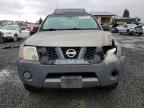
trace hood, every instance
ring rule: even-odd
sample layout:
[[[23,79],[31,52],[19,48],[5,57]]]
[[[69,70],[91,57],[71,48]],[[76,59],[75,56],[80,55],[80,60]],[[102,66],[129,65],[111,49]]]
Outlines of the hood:
[[[112,37],[111,33],[106,32],[98,30],[74,30],[72,31],[53,31],[43,32],[39,32],[32,36],[27,39],[24,43],[26,45],[35,46],[39,46],[56,47],[97,47],[107,46],[112,44]]]

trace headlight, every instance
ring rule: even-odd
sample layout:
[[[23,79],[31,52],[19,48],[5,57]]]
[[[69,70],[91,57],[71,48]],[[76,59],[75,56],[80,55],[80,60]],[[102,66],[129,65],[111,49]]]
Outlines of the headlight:
[[[118,42],[115,40],[114,39],[115,47],[117,47],[117,52],[116,53],[117,57],[120,57],[121,55],[121,47],[119,43],[120,42]]]
[[[20,58],[27,60],[39,60],[39,59],[36,48],[37,47],[25,46],[22,45],[20,48],[19,55]]]
[[[116,49],[117,48],[112,48],[114,49],[111,49],[107,52],[105,56],[104,63],[106,64],[117,61],[118,57],[115,55]]]

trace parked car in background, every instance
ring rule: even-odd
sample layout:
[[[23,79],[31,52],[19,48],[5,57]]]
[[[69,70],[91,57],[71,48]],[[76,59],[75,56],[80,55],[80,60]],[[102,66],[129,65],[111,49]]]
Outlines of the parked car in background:
[[[29,28],[28,30],[25,26],[21,26],[20,29],[20,34],[19,38],[26,38],[30,36],[30,33]]]
[[[101,25],[104,31],[110,31],[111,29],[112,28],[107,25],[102,25],[104,24]]]
[[[18,25],[4,25],[4,26],[0,28],[0,31],[3,32],[3,39],[6,40],[12,39],[13,41],[17,41],[19,36],[20,36],[20,29]]]
[[[143,30],[143,34],[144,32],[144,26],[142,26]]]
[[[38,30],[39,29],[39,25],[35,25],[33,26],[32,26],[29,28],[30,34],[31,35],[35,34]]]
[[[117,27],[121,26],[119,24],[115,24],[113,25],[112,25],[111,29],[111,33],[118,33],[119,32]]]
[[[124,25],[123,27],[117,27],[119,33],[122,34],[134,35],[138,34],[140,37],[143,33],[143,29],[142,26],[134,24],[126,24],[128,25]]]
[[[117,27],[112,27],[111,29],[111,33],[118,33],[118,31]]]

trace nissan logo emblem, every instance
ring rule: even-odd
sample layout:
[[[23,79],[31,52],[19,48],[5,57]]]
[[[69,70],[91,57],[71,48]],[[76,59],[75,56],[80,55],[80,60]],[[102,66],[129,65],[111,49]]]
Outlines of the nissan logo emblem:
[[[70,58],[76,57],[74,56],[77,54],[75,50],[73,49],[69,49],[66,51],[66,55]]]

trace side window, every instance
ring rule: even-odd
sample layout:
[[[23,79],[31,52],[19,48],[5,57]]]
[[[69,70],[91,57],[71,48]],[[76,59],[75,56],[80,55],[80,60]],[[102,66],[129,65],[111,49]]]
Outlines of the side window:
[[[26,30],[26,28],[22,27],[21,30]]]

